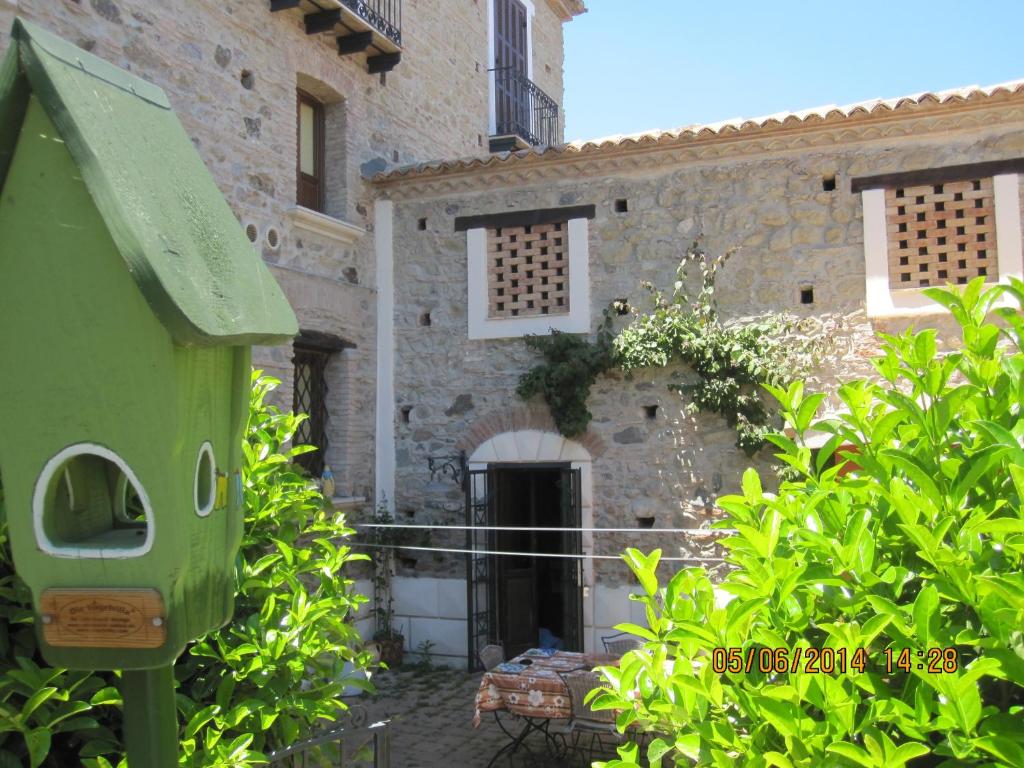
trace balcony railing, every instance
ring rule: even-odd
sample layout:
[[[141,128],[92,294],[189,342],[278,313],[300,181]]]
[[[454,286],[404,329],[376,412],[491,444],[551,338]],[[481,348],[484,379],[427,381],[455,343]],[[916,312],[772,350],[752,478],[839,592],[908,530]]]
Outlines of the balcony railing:
[[[379,31],[398,46],[402,46],[402,4],[401,0],[340,0],[343,4]]]
[[[270,0],[270,11],[277,12],[297,9],[303,14],[305,30],[308,35],[332,34],[336,37],[338,52],[342,56],[366,52],[368,71],[372,73],[390,71],[400,62],[402,47],[402,0]]]
[[[538,147],[549,146],[560,142],[559,108],[556,102],[520,71],[512,67],[493,69],[494,79],[495,113],[496,120],[495,130],[491,143],[492,151],[516,148],[515,143],[503,142],[502,139],[519,139],[527,145]]]

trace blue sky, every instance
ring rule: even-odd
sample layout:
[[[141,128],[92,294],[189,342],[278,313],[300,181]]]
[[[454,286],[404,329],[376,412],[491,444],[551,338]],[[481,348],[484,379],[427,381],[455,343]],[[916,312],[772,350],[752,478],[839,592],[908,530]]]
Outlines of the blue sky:
[[[590,11],[565,25],[566,140],[573,140],[796,110],[827,104],[844,104],[878,97],[885,98],[973,84],[986,85],[1024,77],[1024,0],[860,0],[852,3],[833,0],[731,0],[585,0]]]

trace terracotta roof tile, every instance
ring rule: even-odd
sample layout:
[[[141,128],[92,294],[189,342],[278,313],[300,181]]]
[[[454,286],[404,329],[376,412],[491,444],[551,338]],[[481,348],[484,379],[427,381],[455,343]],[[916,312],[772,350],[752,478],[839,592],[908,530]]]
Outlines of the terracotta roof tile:
[[[488,156],[429,162],[399,167],[374,175],[371,181],[385,183],[426,176],[433,176],[565,156],[573,154],[590,155],[607,151],[642,147],[669,146],[694,140],[704,140],[743,134],[751,134],[775,128],[809,127],[868,117],[983,101],[1000,97],[1024,97],[1024,78],[985,87],[973,85],[936,92],[926,92],[889,99],[874,99],[843,106],[829,105],[793,112],[781,112],[752,119],[736,118],[708,124],[693,125],[667,130],[654,130],[625,135],[615,135],[593,140],[575,141],[545,148],[498,153]]]

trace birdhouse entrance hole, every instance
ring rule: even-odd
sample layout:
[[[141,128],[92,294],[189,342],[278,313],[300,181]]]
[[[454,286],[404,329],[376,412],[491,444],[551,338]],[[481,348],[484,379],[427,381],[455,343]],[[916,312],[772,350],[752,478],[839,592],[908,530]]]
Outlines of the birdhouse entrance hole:
[[[200,449],[195,473],[194,496],[195,511],[200,517],[207,517],[213,509],[216,491],[215,486],[215,463],[212,446],[209,442],[204,442]]]
[[[119,558],[140,556],[152,546],[152,512],[148,498],[134,473],[117,454],[100,445],[79,444],[65,449],[48,461],[37,481],[33,498],[33,514],[37,543],[44,552],[61,557],[94,557]]]

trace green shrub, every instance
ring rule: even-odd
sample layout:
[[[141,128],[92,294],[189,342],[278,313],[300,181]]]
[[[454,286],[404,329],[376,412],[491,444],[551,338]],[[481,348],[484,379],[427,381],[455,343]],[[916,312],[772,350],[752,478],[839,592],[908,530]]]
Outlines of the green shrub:
[[[796,438],[769,437],[798,479],[783,482],[777,493],[766,493],[753,469],[744,474],[742,495],[717,500],[728,515],[720,525],[735,532],[724,542],[732,569],[719,587],[734,598],[725,606],[716,605],[714,589],[703,568],[683,569],[662,589],[655,575],[658,557],[631,550],[624,555],[641,583],[648,627],[621,626],[648,639],[643,649],[627,654],[619,668],[602,668],[609,685],[595,706],[622,709],[617,723],[660,734],[645,749],[651,765],[744,766],[1024,766],[1024,516],[1020,504],[1024,491],[1024,355],[1020,352],[1024,320],[1016,310],[999,310],[1003,324],[988,321],[992,304],[1007,290],[1019,303],[1024,297],[1024,282],[986,290],[979,279],[962,292],[930,290],[928,295],[948,308],[963,331],[960,350],[939,355],[934,330],[884,337],[877,382],[855,381],[839,389],[848,414],[812,426],[834,435],[819,452],[808,449],[804,441],[824,395],[805,395],[800,384],[773,391]],[[846,653],[846,671],[808,672],[808,649],[825,649],[822,660]],[[731,648],[743,668],[752,659],[752,672],[715,671]],[[617,768],[640,765],[635,745],[604,765]],[[854,472],[842,471],[846,460],[856,461]],[[774,672],[758,672],[762,660]],[[798,648],[803,659],[791,670]],[[929,661],[946,671],[929,672]]]
[[[669,386],[689,400],[688,411],[719,414],[738,432],[736,445],[750,456],[762,447],[776,414],[767,407],[759,386],[786,386],[803,375],[822,353],[823,340],[817,335],[796,335],[797,319],[777,314],[740,322],[722,322],[717,310],[716,279],[734,251],[711,258],[694,243],[680,262],[672,293],[667,296],[647,282],[643,286],[651,295],[651,308],[644,312],[634,310],[632,321],[613,339],[614,358],[627,374],[638,369],[684,364],[696,374],[697,382]],[[688,270],[695,265],[700,273],[700,288],[693,297],[687,292]]]
[[[362,557],[338,542],[352,534],[341,515],[329,507],[314,484],[291,462],[295,456],[312,449],[308,446],[287,447],[305,416],[282,412],[264,401],[279,381],[254,374],[243,461],[245,528],[236,568],[237,591],[234,617],[227,626],[191,645],[176,666],[182,724],[182,766],[215,766],[226,754],[238,753],[230,764],[241,764],[246,751],[263,752],[289,745],[309,735],[317,726],[336,721],[346,707],[340,696],[347,684],[366,684],[365,676],[344,676],[345,665],[361,670],[370,664],[370,652],[356,650],[362,644],[350,620],[358,604],[367,600],[353,591],[353,581],[344,577],[345,565]]]
[[[527,335],[524,340],[527,347],[541,354],[545,360],[521,376],[516,393],[522,399],[527,400],[538,394],[542,395],[561,434],[572,439],[584,433],[593,417],[586,404],[591,388],[599,375],[616,365],[612,344],[613,340],[613,319],[610,311],[606,309],[594,343],[582,335],[553,331],[548,335]]]
[[[292,458],[310,447],[286,447],[303,418],[265,404],[265,398],[280,382],[254,374],[243,460],[245,531],[236,566],[236,605],[231,623],[191,645],[176,664],[182,767],[223,768],[265,763],[261,753],[304,739],[320,725],[335,721],[346,708],[339,696],[347,684],[367,685],[365,676],[357,674],[371,662],[349,620],[358,604],[365,601],[343,575],[346,564],[360,557],[338,543],[351,534],[342,517],[327,506],[315,485],[292,465]],[[47,668],[36,648],[29,594],[13,571],[0,513],[0,768],[83,765],[100,768],[119,762],[120,706],[116,673],[83,673]],[[356,673],[345,677],[346,665]]]

